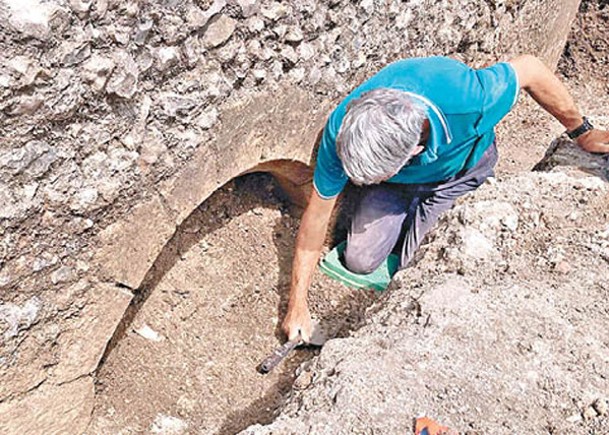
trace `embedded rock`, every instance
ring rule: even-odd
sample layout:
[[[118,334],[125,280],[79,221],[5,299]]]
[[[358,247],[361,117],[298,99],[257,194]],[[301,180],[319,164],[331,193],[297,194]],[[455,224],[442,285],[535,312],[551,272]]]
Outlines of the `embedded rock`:
[[[11,26],[25,37],[30,37],[42,40],[47,40],[51,35],[51,22],[54,16],[59,11],[59,5],[48,2],[41,2],[37,0],[28,0],[24,1],[9,1],[5,3],[9,10],[10,17],[8,21]]]
[[[549,171],[557,167],[564,166],[575,168],[587,173],[597,176],[606,181],[609,181],[609,159],[607,155],[590,153],[585,151],[569,138],[565,136],[561,136],[553,141],[550,145],[545,155],[541,161],[535,165],[534,170],[543,171]]]
[[[137,64],[129,54],[123,51],[120,51],[114,55],[114,62],[116,66],[111,75],[106,86],[107,93],[113,93],[124,98],[131,98],[137,90],[138,78],[139,73]]]
[[[236,21],[233,19],[222,14],[218,19],[209,25],[203,38],[203,44],[209,48],[215,48],[225,43],[232,35],[236,27]]]
[[[115,66],[115,62],[111,59],[96,54],[89,59],[83,66],[83,78],[85,81],[90,83],[94,91],[99,92],[104,88],[109,77]]]

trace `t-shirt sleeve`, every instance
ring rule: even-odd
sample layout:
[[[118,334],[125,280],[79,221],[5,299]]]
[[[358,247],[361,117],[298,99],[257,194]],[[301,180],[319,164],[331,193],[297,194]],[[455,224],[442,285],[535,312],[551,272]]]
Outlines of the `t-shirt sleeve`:
[[[340,121],[337,125],[335,112],[333,113],[325,126],[318,152],[313,180],[314,188],[320,196],[325,199],[330,199],[338,195],[344,188],[348,180],[336,151],[336,138],[340,125]]]
[[[509,63],[503,62],[486,68],[475,71],[483,92],[483,98],[481,110],[481,116],[476,127],[479,133],[482,134],[494,128],[512,108],[516,103],[520,89],[517,76],[513,67]]]

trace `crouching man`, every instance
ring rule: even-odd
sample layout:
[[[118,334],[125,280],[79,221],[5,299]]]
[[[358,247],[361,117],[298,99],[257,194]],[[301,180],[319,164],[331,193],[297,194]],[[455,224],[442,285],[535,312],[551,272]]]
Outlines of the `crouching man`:
[[[359,186],[368,186],[353,217],[344,255],[345,266],[353,272],[363,274],[373,272],[393,250],[400,251],[400,268],[406,267],[426,234],[436,223],[441,213],[449,209],[458,197],[477,188],[490,176],[497,161],[494,128],[516,103],[520,89],[524,89],[546,110],[562,123],[571,137],[586,151],[609,153],[609,133],[593,128],[580,112],[565,87],[541,61],[529,54],[476,71],[459,61],[442,57],[405,59],[389,65],[351,92],[331,114],[323,132],[314,175],[314,189],[303,216],[296,242],[288,309],[282,328],[291,340],[300,336],[307,343],[311,332],[311,319],[307,301],[308,288],[321,252],[329,220],[338,195],[349,180]]]

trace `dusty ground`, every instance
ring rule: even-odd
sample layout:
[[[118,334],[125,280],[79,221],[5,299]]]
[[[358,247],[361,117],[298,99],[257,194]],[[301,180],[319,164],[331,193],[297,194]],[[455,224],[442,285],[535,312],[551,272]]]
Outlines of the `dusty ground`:
[[[97,406],[89,433],[138,433],[166,429],[172,424],[184,424],[194,433],[234,433],[256,422],[268,422],[290,388],[296,367],[314,354],[315,350],[301,350],[271,374],[264,376],[255,372],[256,365],[280,343],[279,321],[285,311],[285,296],[288,288],[292,250],[298,222],[274,193],[274,182],[269,176],[255,174],[231,183],[216,193],[187,221],[156,263],[157,272],[151,275],[147,291],[149,296],[141,306],[125,336],[110,354],[98,375]],[[330,319],[338,335],[344,334],[358,322],[361,312],[375,295],[349,290],[318,273],[311,290],[311,308],[320,319]],[[159,335],[159,341],[144,338],[138,333],[145,324]]]
[[[609,2],[602,0],[595,1],[585,0],[580,4],[580,11],[577,17],[572,31],[559,64],[559,70],[565,76],[581,85],[598,82],[609,92],[609,69],[609,41],[606,36],[609,29]]]

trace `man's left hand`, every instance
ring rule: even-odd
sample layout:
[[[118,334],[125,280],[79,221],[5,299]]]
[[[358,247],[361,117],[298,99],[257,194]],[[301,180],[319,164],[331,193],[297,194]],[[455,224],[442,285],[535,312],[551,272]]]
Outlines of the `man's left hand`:
[[[577,138],[576,142],[580,147],[586,151],[594,153],[609,153],[609,131],[607,131],[596,129],[594,129],[585,133]]]

